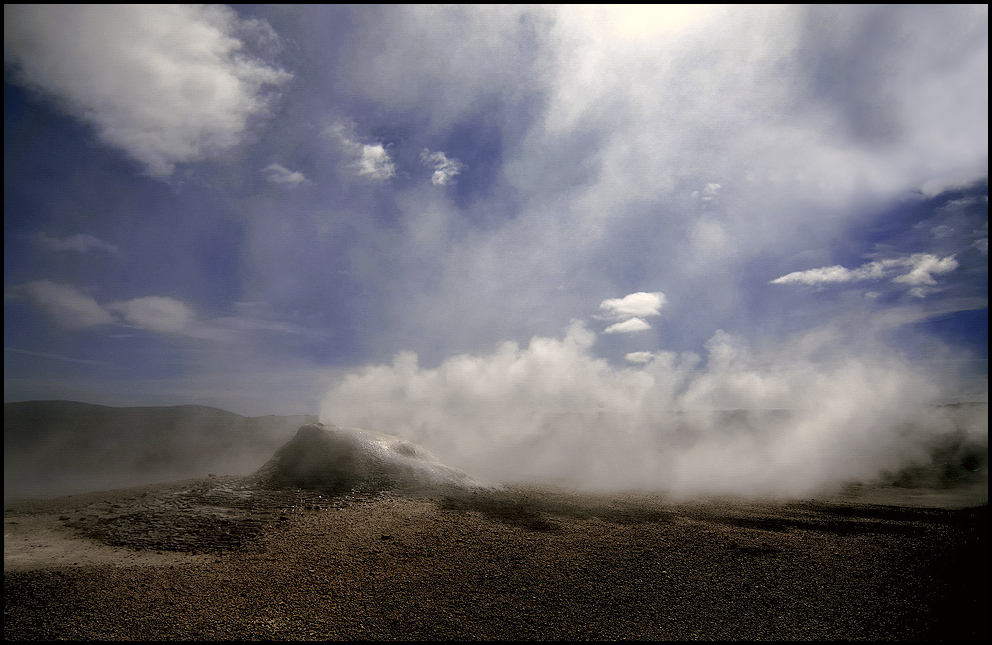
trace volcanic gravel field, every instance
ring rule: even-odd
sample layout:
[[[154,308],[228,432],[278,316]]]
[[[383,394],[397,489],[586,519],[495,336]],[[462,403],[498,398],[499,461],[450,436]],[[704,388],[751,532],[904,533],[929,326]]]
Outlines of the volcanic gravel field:
[[[333,639],[976,639],[987,636],[987,488],[963,499],[938,492],[860,490],[842,497],[797,502],[724,500],[680,502],[644,495],[585,496],[550,489],[512,488],[407,495],[386,491],[329,495],[303,490],[263,490],[235,478],[213,478],[14,504],[5,509],[5,636],[6,640]]]

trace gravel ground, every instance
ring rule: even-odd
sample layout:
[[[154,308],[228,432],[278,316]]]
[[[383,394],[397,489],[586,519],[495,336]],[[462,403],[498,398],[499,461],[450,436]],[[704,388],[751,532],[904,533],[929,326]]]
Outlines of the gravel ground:
[[[790,502],[718,501],[679,503],[652,496],[593,496],[526,488],[415,496],[383,493],[330,497],[304,491],[260,491],[226,479],[216,478],[11,505],[5,509],[5,640],[161,640],[494,639],[549,640],[661,639],[666,640],[986,639],[988,630],[987,499],[944,504],[942,499],[855,497]]]

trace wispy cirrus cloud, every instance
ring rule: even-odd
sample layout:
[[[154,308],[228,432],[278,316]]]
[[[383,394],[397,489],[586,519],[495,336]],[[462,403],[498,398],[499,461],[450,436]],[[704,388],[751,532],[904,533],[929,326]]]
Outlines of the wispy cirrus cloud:
[[[89,365],[105,365],[103,361],[84,359],[46,352],[39,352],[4,346],[4,351],[29,356],[53,360],[62,362]]]
[[[81,253],[86,253],[91,250],[98,250],[115,254],[121,253],[119,247],[89,234],[76,234],[61,238],[48,236],[43,232],[39,232],[30,236],[40,247],[46,250],[58,252],[63,251],[75,251]]]
[[[953,255],[942,258],[932,254],[918,253],[903,257],[870,262],[852,270],[838,265],[793,272],[772,280],[770,284],[794,284],[810,286],[817,286],[857,282],[887,278],[897,272],[901,274],[891,278],[893,283],[905,284],[915,288],[910,292],[920,298],[928,294],[924,287],[935,286],[937,282],[934,276],[948,273],[958,268],[959,264]]]

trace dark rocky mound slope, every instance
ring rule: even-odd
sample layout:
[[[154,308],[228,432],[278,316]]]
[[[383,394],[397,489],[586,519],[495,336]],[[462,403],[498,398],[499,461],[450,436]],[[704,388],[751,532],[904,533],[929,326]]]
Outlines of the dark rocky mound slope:
[[[487,487],[484,483],[442,463],[428,451],[418,445],[393,436],[355,428],[348,429],[317,423],[302,426],[294,438],[278,450],[270,461],[245,482],[264,488],[305,488],[333,493],[370,492],[385,490],[420,491],[435,489]]]

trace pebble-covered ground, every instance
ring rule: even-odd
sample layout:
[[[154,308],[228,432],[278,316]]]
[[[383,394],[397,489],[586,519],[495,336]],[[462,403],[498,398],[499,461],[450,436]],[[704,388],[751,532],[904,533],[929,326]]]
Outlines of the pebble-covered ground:
[[[525,488],[408,497],[390,493],[336,496],[296,491],[264,491],[240,486],[236,480],[212,479],[11,505],[5,511],[5,639],[72,640],[451,639],[728,639],[824,640],[831,639],[985,639],[988,629],[987,502],[954,508],[844,500],[789,502],[721,501],[678,503],[651,496],[592,496]]]

